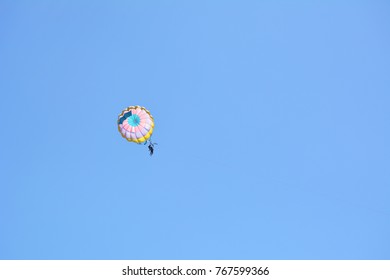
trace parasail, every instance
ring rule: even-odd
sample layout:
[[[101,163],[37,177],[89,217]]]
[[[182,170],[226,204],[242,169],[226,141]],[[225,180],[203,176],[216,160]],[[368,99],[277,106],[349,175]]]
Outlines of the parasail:
[[[148,148],[152,156],[154,145],[157,143],[152,143],[150,139],[152,135],[154,127],[154,119],[150,113],[146,108],[139,106],[130,106],[123,110],[121,114],[118,117],[118,129],[122,136],[123,137],[130,142],[134,142],[138,144],[142,143],[147,144],[149,139],[149,144]]]

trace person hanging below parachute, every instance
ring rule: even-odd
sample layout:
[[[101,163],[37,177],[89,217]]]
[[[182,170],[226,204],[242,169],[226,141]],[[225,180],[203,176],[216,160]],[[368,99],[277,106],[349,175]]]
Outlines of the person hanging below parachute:
[[[123,110],[121,114],[118,117],[118,130],[121,134],[127,141],[132,142],[139,144],[144,143],[145,146],[148,142],[149,143],[148,147],[150,155],[152,156],[154,152],[154,145],[158,144],[151,141],[151,137],[154,129],[154,119],[150,113],[146,108],[139,106],[130,106]]]
[[[151,140],[148,146],[149,151],[151,156],[153,155],[154,151],[154,145],[158,144],[156,143],[152,143]]]

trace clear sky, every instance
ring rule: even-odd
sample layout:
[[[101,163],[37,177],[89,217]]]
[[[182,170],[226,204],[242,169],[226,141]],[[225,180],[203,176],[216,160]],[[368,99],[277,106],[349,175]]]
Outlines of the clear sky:
[[[53,1],[22,1],[0,0],[0,259],[390,259],[390,5],[387,1]],[[118,132],[116,121],[119,113],[130,104],[146,106],[155,118],[154,140],[158,145],[154,156],[150,157],[145,146],[127,142]]]

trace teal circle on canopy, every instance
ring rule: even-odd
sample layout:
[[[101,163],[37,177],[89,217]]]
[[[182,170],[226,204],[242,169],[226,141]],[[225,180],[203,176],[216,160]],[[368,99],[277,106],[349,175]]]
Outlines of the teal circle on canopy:
[[[140,117],[136,114],[131,115],[130,117],[128,117],[127,121],[130,126],[135,127],[139,125],[141,120]]]

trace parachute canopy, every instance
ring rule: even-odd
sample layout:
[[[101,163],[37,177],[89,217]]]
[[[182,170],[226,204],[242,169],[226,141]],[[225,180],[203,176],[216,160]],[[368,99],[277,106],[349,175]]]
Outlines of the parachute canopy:
[[[131,142],[134,142],[139,144],[147,141],[151,136],[153,132],[154,126],[154,120],[152,116],[149,111],[145,108],[140,106],[131,106],[122,111],[122,112],[118,117],[118,129],[122,136]]]

